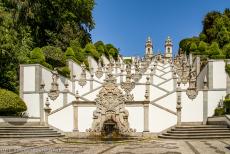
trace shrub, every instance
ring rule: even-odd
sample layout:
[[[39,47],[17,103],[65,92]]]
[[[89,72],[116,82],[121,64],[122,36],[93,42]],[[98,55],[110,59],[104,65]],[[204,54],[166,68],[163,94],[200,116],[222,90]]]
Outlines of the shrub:
[[[73,49],[70,47],[68,47],[65,53],[66,58],[71,58],[75,56]]]
[[[214,114],[214,116],[220,116],[225,114],[225,112],[224,108],[216,108]]]
[[[42,49],[41,49],[45,56],[46,60],[46,62],[53,66],[54,67],[62,67],[66,65],[66,60],[64,54],[61,49],[56,47],[50,46],[44,46],[46,47],[42,47]]]
[[[225,99],[224,102],[225,113],[228,114],[230,113],[230,99]]]
[[[40,63],[45,62],[45,57],[40,48],[36,48],[32,50],[30,56],[32,64],[33,63]]]
[[[58,73],[68,78],[70,78],[70,71],[68,67],[66,65],[65,67],[57,68]]]
[[[0,115],[3,116],[15,115],[19,115],[23,112],[27,110],[26,104],[24,102],[18,95],[10,91],[2,89],[0,89]]]
[[[225,64],[225,69],[226,73],[230,76],[230,64],[225,63],[227,64]]]

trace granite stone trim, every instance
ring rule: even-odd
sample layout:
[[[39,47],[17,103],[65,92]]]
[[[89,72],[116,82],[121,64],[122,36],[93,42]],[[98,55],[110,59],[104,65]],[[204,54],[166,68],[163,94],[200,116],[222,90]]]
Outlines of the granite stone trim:
[[[162,82],[158,84],[157,85],[157,86],[161,86],[161,85],[170,81],[170,80],[174,80],[171,78],[170,79],[166,79],[168,80]]]
[[[192,151],[196,154],[200,154],[196,148],[188,141],[185,141],[185,142]]]
[[[22,65],[20,65],[20,86],[19,95],[21,99],[24,99],[23,92],[24,94],[24,66]]]
[[[159,108],[163,110],[172,114],[177,115],[177,113],[171,110],[169,110],[169,109],[162,106],[156,103],[150,102],[150,104],[154,105],[154,106]]]
[[[173,92],[177,92],[175,91],[176,90],[172,91],[157,98],[151,101],[150,103],[153,103],[162,99],[165,97],[167,97],[169,95],[175,93]]]
[[[213,62],[214,61],[210,60],[208,62],[208,85],[209,89],[213,89]]]
[[[208,112],[208,90],[206,89],[204,89],[203,94],[203,123],[204,125],[207,124]]]

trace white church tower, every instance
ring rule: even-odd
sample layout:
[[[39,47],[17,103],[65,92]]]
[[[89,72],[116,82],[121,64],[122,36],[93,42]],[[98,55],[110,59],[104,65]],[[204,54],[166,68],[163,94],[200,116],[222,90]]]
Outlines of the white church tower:
[[[168,36],[165,42],[165,58],[167,59],[171,59],[172,57],[172,48],[173,46],[171,38]]]
[[[145,45],[145,57],[148,58],[152,58],[153,56],[153,45],[150,37],[148,37],[148,38]]]

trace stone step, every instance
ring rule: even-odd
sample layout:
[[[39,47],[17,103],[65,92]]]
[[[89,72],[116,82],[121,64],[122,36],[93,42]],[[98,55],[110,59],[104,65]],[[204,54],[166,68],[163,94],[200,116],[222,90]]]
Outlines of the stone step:
[[[35,135],[0,135],[0,138],[40,138],[43,137],[41,138],[48,137],[62,137],[65,135],[57,134],[39,134]]]
[[[174,130],[181,131],[203,131],[216,130],[229,130],[230,132],[230,129],[228,128],[172,128],[173,132]]]
[[[42,135],[51,134],[61,134],[57,132],[32,132],[34,133],[30,132],[32,133],[24,132],[18,132],[20,133],[12,132],[9,132],[5,133],[0,133],[0,135],[37,135],[44,134]]]
[[[230,136],[226,135],[219,136],[221,135],[217,136],[170,136],[160,135],[157,137],[167,139],[215,139],[226,138],[230,138]]]
[[[2,126],[4,127],[0,127],[0,129],[5,129],[9,128],[14,129],[49,129],[49,127],[43,126]]]
[[[181,125],[183,126],[177,126],[174,128],[228,128],[228,126],[226,125],[183,125],[185,126]]]
[[[170,136],[220,136],[224,135],[222,136],[226,135],[230,136],[230,131],[227,133],[218,132],[212,133],[209,132],[205,133],[188,133],[184,134],[176,133],[163,133],[163,135]]]
[[[194,134],[199,133],[218,133],[216,132],[229,133],[230,131],[230,130],[212,130],[206,131],[208,130],[203,130],[189,131],[184,131],[174,130],[170,130],[166,132],[169,133],[176,133],[174,134],[179,133],[183,134],[190,133],[196,133]]]
[[[0,133],[22,133],[20,132],[24,133],[23,132],[30,133],[37,132],[42,133],[45,132],[43,133],[54,132],[58,132],[54,130],[35,130],[37,131],[31,130],[0,130]]]

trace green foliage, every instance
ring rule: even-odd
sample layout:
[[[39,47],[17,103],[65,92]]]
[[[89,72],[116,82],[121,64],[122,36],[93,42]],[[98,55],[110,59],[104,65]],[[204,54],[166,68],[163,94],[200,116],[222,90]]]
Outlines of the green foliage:
[[[70,71],[68,67],[66,66],[64,67],[57,68],[58,73],[68,78],[70,78]]]
[[[225,69],[226,73],[230,76],[230,64],[225,63],[227,64],[225,64]]]
[[[225,113],[228,114],[230,113],[230,98],[229,100],[228,98],[224,100],[224,103]]]
[[[66,49],[69,44],[71,40],[78,38],[81,44],[84,45],[92,40],[91,39],[89,32],[93,29],[95,24],[93,19],[92,12],[95,4],[93,0],[74,0],[62,1],[58,0],[46,1],[40,0],[34,1],[26,0],[22,3],[18,2],[14,5],[14,8],[17,12],[18,16],[17,20],[18,24],[31,27],[33,39],[37,46],[42,47],[42,46],[51,45],[57,46],[63,48],[61,49]]]
[[[124,63],[127,64],[131,64],[132,63],[132,59],[124,59]]]
[[[67,58],[71,58],[75,57],[75,55],[73,49],[70,47],[68,47],[65,53],[65,55]]]
[[[27,110],[27,108],[25,104],[21,98],[16,94],[10,91],[2,89],[0,89],[0,115],[3,116],[15,115],[19,115],[23,112]]]
[[[94,57],[96,61],[97,60],[98,61],[100,57],[100,55],[96,49],[96,48],[93,44],[89,43],[90,44],[87,44],[84,50],[86,54],[86,55],[90,55]]]
[[[223,53],[227,56],[225,57],[229,59],[230,57],[230,43],[226,44],[223,48]]]
[[[44,54],[45,56],[46,62],[52,66],[53,68],[56,67],[62,67],[66,65],[65,62],[66,60],[64,54],[61,49],[53,46],[44,46],[46,47],[42,47],[41,50]]]
[[[216,108],[214,112],[214,116],[221,116],[225,114],[225,112],[224,108]]]
[[[207,13],[203,21],[203,29],[199,36],[199,37],[186,38],[186,39],[181,40],[179,45],[181,49],[187,53],[187,54],[191,52],[194,54],[205,55],[206,55],[210,58],[217,59],[222,59],[229,58],[229,54],[225,51],[230,47],[226,46],[226,45],[230,43],[230,20],[229,9],[227,9],[222,13],[214,11]],[[195,48],[195,44],[198,46],[196,50]]]
[[[36,48],[32,50],[30,56],[32,64],[33,63],[40,63],[45,62],[45,57],[43,53],[40,48]]]

